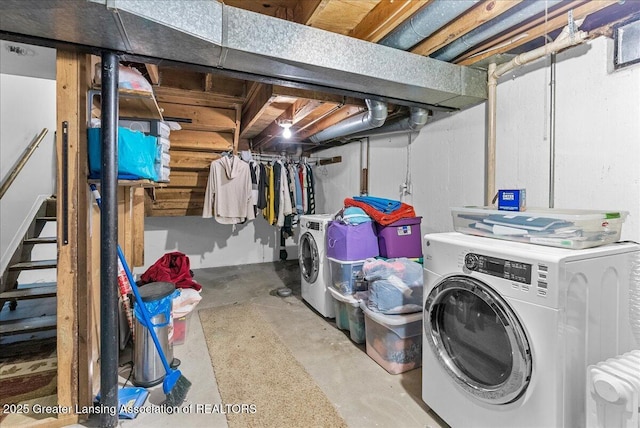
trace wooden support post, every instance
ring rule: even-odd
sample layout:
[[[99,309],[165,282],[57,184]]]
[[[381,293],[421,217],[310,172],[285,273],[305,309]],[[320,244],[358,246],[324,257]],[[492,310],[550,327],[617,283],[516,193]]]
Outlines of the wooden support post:
[[[86,147],[86,91],[84,87],[86,75],[86,57],[70,51],[57,50],[57,114],[58,120],[56,137],[57,169],[57,193],[62,194],[64,190],[68,196],[67,200],[57,204],[57,234],[62,237],[63,227],[66,227],[68,243],[58,240],[57,292],[57,356],[58,362],[57,387],[58,405],[62,408],[74,408],[79,402],[79,369],[87,371],[86,354],[82,357],[83,365],[79,367],[80,353],[78,325],[86,322],[86,310],[82,315],[82,323],[78,308],[78,288],[79,268],[78,259],[86,256],[79,251],[86,251],[85,226],[79,227],[79,218],[86,219],[79,208],[79,200],[86,201],[86,152],[80,147]],[[67,167],[66,171],[62,171],[63,147],[62,122],[67,122],[66,143]],[[83,354],[86,350],[86,342],[88,338],[83,334],[81,339]],[[79,275],[85,280],[86,271]],[[83,383],[86,379],[86,373],[82,373]],[[65,181],[68,188],[61,189]],[[84,156],[82,163],[80,157],[83,152]],[[83,301],[88,296],[82,295]],[[67,179],[63,181],[65,174]]]

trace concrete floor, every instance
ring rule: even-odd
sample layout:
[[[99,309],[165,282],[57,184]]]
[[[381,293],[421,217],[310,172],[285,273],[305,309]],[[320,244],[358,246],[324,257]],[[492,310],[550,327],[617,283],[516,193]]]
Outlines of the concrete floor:
[[[194,279],[203,285],[202,298],[196,310],[249,301],[256,305],[295,357],[305,368],[336,408],[349,427],[447,427],[421,400],[421,368],[396,375],[389,374],[366,354],[364,345],[357,345],[350,340],[347,332],[338,330],[332,321],[325,319],[302,300],[300,292],[300,277],[297,261],[280,262],[195,270]],[[218,404],[222,402],[217,386],[199,318],[196,313],[191,313],[185,344],[174,346],[174,356],[182,361],[180,372],[193,383],[185,404]],[[179,415],[153,414],[140,414],[135,420],[120,420],[119,425],[125,427],[227,427],[225,414],[208,414],[193,412]],[[147,406],[159,405],[165,398],[160,385],[150,389]],[[285,286],[293,290],[292,296],[283,298],[276,295],[275,290]],[[79,426],[96,426],[99,421],[93,418]],[[120,377],[123,384],[129,370],[123,369]],[[296,427],[296,421],[292,420],[290,426]]]

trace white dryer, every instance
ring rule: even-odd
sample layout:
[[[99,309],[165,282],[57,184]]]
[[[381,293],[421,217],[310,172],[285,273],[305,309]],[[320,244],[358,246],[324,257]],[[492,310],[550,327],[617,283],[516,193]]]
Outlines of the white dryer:
[[[628,287],[632,257],[640,257],[640,248],[637,244],[623,243],[581,250],[570,250],[453,233],[426,234],[423,244],[424,261],[423,372],[422,396],[427,405],[453,427],[585,427],[586,375],[588,366],[633,349],[634,341],[629,321]]]
[[[330,275],[328,263],[326,256],[325,237],[328,224],[333,218],[333,214],[319,214],[315,215],[300,215],[299,261],[301,276],[301,290],[302,298],[307,302],[323,316],[329,318],[335,318],[332,297],[327,289],[330,279]]]

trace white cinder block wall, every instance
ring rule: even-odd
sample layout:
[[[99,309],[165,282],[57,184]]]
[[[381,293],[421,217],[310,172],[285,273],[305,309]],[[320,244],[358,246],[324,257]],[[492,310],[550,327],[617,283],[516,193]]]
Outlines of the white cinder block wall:
[[[56,130],[56,79],[34,78],[10,74],[0,73],[0,178],[6,180],[28,146],[44,127],[49,129],[48,133],[33,154],[0,201],[0,243],[1,253],[0,272],[5,269],[37,210],[43,201],[55,193],[56,163],[54,135]],[[51,65],[55,70],[55,53]],[[10,61],[3,54],[1,61]]]
[[[623,226],[622,238],[640,242],[640,65],[611,73],[610,40],[599,38],[583,46],[558,54],[556,70],[556,133],[555,208],[570,208],[624,210],[630,214]],[[408,149],[412,194],[402,199],[413,205],[418,215],[423,216],[422,233],[453,231],[450,206],[484,205],[484,162],[486,135],[486,107],[485,103],[466,110],[446,115],[428,124],[412,141],[409,147],[407,135],[370,137],[370,195],[400,199],[399,186],[405,181]],[[499,81],[497,103],[497,135],[496,188],[526,188],[528,206],[547,207],[549,202],[549,95],[550,65],[548,57],[506,76]],[[325,204],[319,208],[330,212],[340,208],[342,197],[359,194],[358,173],[360,159],[348,145],[318,153],[327,157],[343,154],[343,162],[326,168],[354,171],[355,181],[341,184],[339,175],[319,175],[319,188],[337,190],[339,194],[324,195]]]

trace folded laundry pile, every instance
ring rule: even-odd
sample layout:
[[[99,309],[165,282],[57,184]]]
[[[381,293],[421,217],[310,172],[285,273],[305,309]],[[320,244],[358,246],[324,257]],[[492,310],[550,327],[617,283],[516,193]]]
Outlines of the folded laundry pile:
[[[367,259],[363,266],[363,274],[368,283],[368,290],[367,307],[373,311],[385,314],[401,314],[417,312],[421,310],[423,291],[423,278],[422,265],[406,258],[384,260],[380,259]]]

